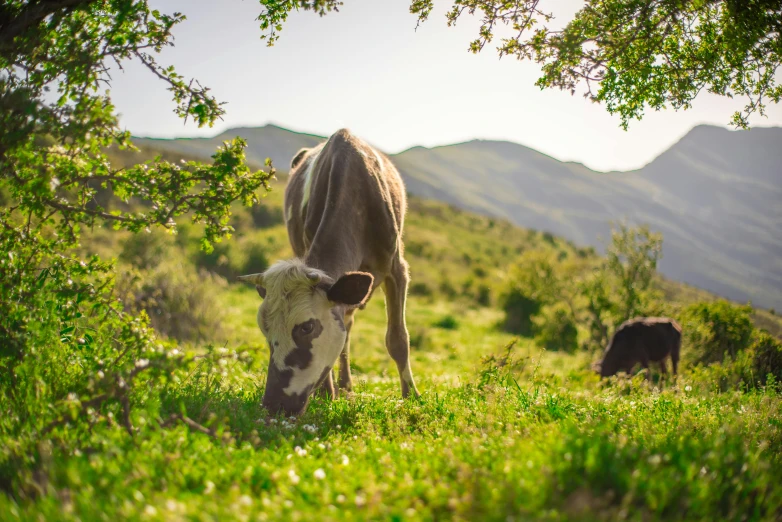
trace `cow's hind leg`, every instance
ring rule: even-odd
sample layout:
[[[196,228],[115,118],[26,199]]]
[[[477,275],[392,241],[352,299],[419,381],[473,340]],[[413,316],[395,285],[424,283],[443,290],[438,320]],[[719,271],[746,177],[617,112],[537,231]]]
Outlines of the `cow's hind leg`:
[[[339,359],[339,379],[338,384],[340,389],[350,392],[352,391],[352,379],[350,367],[350,334],[354,319],[353,311],[350,311],[345,317],[345,326],[347,333],[347,335],[345,343]]]
[[[384,283],[388,326],[387,324],[386,344],[387,350],[397,366],[400,377],[402,393],[403,397],[407,397],[411,394],[415,396],[419,395],[415,384],[410,365],[410,356],[409,337],[406,325],[405,313],[407,290],[409,279],[407,262],[400,255],[393,262],[390,274],[386,277]]]
[[[672,371],[674,378],[677,376],[677,372],[679,359],[679,348],[677,347],[676,349],[671,352],[670,356],[672,364]]]
[[[666,358],[664,358],[659,361],[660,375],[660,380],[659,378],[660,383],[661,383],[668,380],[667,376],[668,378],[666,363]]]

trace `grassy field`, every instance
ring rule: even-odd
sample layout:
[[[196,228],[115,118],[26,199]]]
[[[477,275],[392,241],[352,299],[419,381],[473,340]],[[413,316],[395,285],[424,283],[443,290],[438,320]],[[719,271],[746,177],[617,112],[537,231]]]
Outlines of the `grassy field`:
[[[722,393],[705,376],[686,372],[674,386],[647,387],[640,377],[604,385],[587,369],[584,356],[544,352],[524,341],[505,351],[511,337],[497,331],[498,312],[412,298],[408,314],[411,332],[425,340],[413,350],[414,370],[423,396],[418,400],[401,401],[396,373],[383,347],[384,321],[382,295],[377,295],[356,322],[353,349],[358,385],[354,394],[329,403],[317,399],[299,419],[268,418],[260,404],[266,352],[252,317],[258,296],[249,289],[235,288],[220,297],[232,314],[227,329],[252,352],[257,361],[249,365],[235,363],[183,373],[175,392],[161,399],[161,416],[182,407],[212,434],[199,433],[183,425],[163,430],[152,428],[155,419],[134,418],[136,426],[150,426],[132,439],[119,429],[84,439],[70,451],[50,449],[45,460],[48,480],[41,494],[20,503],[0,495],[0,520],[49,520],[407,520],[776,520],[782,513],[780,401],[774,390]]]
[[[0,520],[642,520],[779,520],[782,514],[782,403],[775,382],[754,390],[724,386],[718,381],[719,367],[684,367],[677,381],[645,383],[642,374],[601,382],[589,368],[595,354],[544,351],[529,338],[515,338],[500,328],[504,313],[496,306],[507,268],[524,249],[546,246],[567,256],[598,260],[593,253],[557,238],[455,210],[444,205],[412,199],[406,241],[413,279],[407,315],[412,347],[412,366],[422,397],[402,401],[396,370],[384,347],[385,315],[382,290],[357,317],[351,342],[355,392],[331,402],[315,399],[300,418],[269,417],[261,405],[268,351],[254,320],[259,298],[254,289],[205,275],[204,266],[226,276],[290,255],[281,223],[255,229],[246,213],[236,215],[237,236],[210,257],[200,257],[189,242],[186,226],[177,238],[165,237],[159,245],[165,261],[152,257],[141,276],[195,274],[211,283],[197,298],[211,320],[208,331],[196,339],[161,343],[171,357],[195,354],[162,384],[144,381],[134,387],[131,437],[117,420],[122,410],[113,405],[89,422],[58,424],[44,435],[23,430],[24,422],[2,419],[1,457],[33,444],[34,449],[22,469],[8,471],[9,460],[0,458],[0,477],[15,477],[0,486]],[[120,257],[119,273],[131,272],[126,236],[95,229],[85,242],[86,249]],[[660,280],[665,299],[677,305],[714,298],[697,290]],[[265,201],[272,210],[280,205],[279,189]],[[778,317],[768,314],[762,318],[775,328]],[[183,414],[191,423],[165,421]]]

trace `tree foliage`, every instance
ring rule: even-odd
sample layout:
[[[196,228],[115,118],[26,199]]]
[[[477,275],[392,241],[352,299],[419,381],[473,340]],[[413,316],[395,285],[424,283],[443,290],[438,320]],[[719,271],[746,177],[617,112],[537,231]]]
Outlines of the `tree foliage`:
[[[16,434],[19,445],[0,451],[0,482],[7,484],[19,478],[15,474],[37,458],[30,450],[37,438],[54,436],[60,427],[73,423],[87,429],[104,422],[136,434],[135,407],[155,407],[134,389],[133,383],[157,377],[165,380],[183,355],[156,336],[145,313],[129,313],[117,296],[112,263],[85,254],[78,248],[83,230],[102,226],[143,233],[157,227],[176,233],[177,219],[185,216],[202,225],[204,249],[230,234],[231,203],[257,203],[274,171],[255,171],[246,165],[243,139],[227,142],[215,152],[212,163],[155,161],[126,168],[111,164],[109,149],[133,149],[129,134],[120,128],[109,94],[112,67],[121,68],[129,59],[141,62],[172,94],[174,112],[200,126],[211,125],[224,114],[223,105],[195,80],[188,80],[157,60],[158,53],[172,42],[172,28],[185,18],[177,12],[169,16],[151,8],[146,0],[9,0],[0,5],[0,247],[0,408],[4,413],[0,432]]]
[[[479,34],[469,45],[469,51],[477,53],[496,40],[499,55],[537,62],[542,67],[542,75],[535,84],[542,88],[557,88],[576,93],[580,88],[588,99],[605,104],[610,113],[619,115],[624,129],[632,119],[641,119],[646,109],[689,109],[699,92],[706,91],[720,96],[743,98],[746,102],[744,109],[733,114],[732,123],[745,129],[753,112],[764,116],[767,102],[778,103],[782,97],[782,87],[774,76],[782,61],[782,0],[586,0],[583,7],[563,27],[555,26],[551,10],[557,3],[538,0],[454,0],[446,16],[449,27],[466,15],[480,18]],[[434,7],[434,0],[411,0],[410,10],[422,22],[428,19]],[[317,4],[338,4],[327,0]]]

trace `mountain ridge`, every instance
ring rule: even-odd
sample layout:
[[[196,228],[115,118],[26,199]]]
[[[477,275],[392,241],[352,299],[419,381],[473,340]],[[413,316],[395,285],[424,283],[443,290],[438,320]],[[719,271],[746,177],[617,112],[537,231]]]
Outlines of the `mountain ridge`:
[[[782,307],[782,204],[782,133],[781,127],[756,127],[749,131],[734,131],[710,125],[699,125],[643,167],[628,171],[596,171],[578,162],[561,161],[529,147],[511,141],[479,139],[432,147],[416,146],[389,156],[402,174],[409,193],[446,202],[465,209],[507,219],[519,225],[561,235],[574,242],[603,249],[599,238],[608,239],[610,231],[609,220],[625,220],[631,223],[645,223],[664,234],[664,254],[659,268],[664,275],[739,301],[749,301],[761,307]],[[223,140],[240,135],[248,141],[247,160],[260,164],[269,156],[278,169],[285,170],[298,148],[314,146],[326,137],[292,131],[273,123],[263,126],[228,129],[211,138],[169,139],[133,138],[138,145],[208,157]]]

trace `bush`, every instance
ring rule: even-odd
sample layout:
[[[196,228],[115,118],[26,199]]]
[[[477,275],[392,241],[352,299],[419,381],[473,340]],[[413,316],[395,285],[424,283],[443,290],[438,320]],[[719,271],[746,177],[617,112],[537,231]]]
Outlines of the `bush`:
[[[236,274],[237,275],[262,272],[266,270],[270,265],[267,242],[263,242],[255,239],[251,239],[242,243],[240,247],[244,254],[236,260],[241,262],[241,266],[238,266],[240,273]]]
[[[500,305],[505,314],[505,318],[503,324],[503,328],[510,333],[526,336],[531,336],[533,332],[533,324],[531,318],[541,310],[541,302],[531,298],[524,294],[517,288],[510,288],[504,292],[500,298]]]
[[[275,206],[260,203],[252,206],[250,212],[254,225],[259,228],[268,228],[285,223],[282,208]]]
[[[215,244],[212,252],[208,253],[199,250],[195,255],[195,265],[220,276],[231,282],[235,281],[237,276],[249,273],[262,272],[268,268],[270,264],[268,253],[269,249],[269,240],[262,237],[245,237],[241,242],[224,242]]]
[[[749,348],[754,328],[750,316],[751,310],[750,306],[736,306],[724,300],[719,300],[714,302],[694,304],[686,308],[682,315],[682,319],[685,341],[683,352],[684,358],[693,364],[709,364],[722,361],[726,359],[735,360],[738,354]]]
[[[569,311],[562,305],[549,306],[544,307],[541,313],[532,319],[535,336],[535,340],[537,344],[549,350],[562,351],[569,353],[575,352],[578,348],[578,332],[577,327]]]
[[[228,242],[213,243],[213,248],[211,252],[206,252],[199,249],[194,256],[194,260],[197,267],[222,276],[229,280],[233,280],[236,275],[240,275],[230,268],[231,253],[231,247]]]
[[[119,258],[123,261],[141,269],[149,269],[159,265],[171,256],[171,247],[174,242],[170,234],[169,234],[157,228],[148,233],[139,233],[131,235],[124,241]]]
[[[457,290],[450,281],[449,279],[443,278],[440,283],[439,288],[440,293],[442,293],[446,298],[451,299],[455,298],[457,294]]]
[[[409,294],[412,295],[427,297],[431,297],[434,293],[432,288],[424,281],[419,281],[411,284],[409,288]]]
[[[191,267],[172,262],[163,264],[152,270],[124,274],[118,285],[118,292],[122,295],[125,308],[130,313],[146,312],[156,332],[181,341],[190,341],[213,340],[219,333],[221,328],[222,310],[215,304],[214,297],[225,284],[224,280],[204,270],[195,270]]]
[[[479,284],[476,292],[475,299],[478,304],[485,307],[491,306],[491,289],[488,285],[484,284]]]
[[[769,375],[773,376],[775,382],[782,382],[782,343],[767,332],[763,331],[758,331],[753,337],[753,342],[750,350],[753,358],[752,365],[755,377],[760,384],[766,384]]]
[[[459,324],[457,319],[451,315],[447,315],[432,324],[433,326],[439,328],[449,330],[454,330],[459,328]]]

